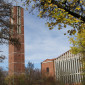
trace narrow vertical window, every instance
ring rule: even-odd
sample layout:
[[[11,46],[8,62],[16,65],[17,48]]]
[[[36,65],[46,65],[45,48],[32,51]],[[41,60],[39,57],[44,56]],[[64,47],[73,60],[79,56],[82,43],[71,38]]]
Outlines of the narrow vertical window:
[[[49,68],[47,66],[46,71],[48,74],[49,72]]]
[[[14,24],[13,17],[13,9],[12,7],[11,14],[11,24],[13,25]],[[13,33],[13,26],[10,31],[11,33],[12,35]]]
[[[21,8],[19,7],[17,7],[17,33],[20,34],[21,32]]]

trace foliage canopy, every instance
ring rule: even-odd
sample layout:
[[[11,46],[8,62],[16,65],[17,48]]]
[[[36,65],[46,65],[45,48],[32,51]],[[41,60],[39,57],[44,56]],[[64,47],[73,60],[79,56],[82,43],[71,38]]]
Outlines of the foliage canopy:
[[[10,44],[17,46],[19,46],[20,42],[19,44],[19,39],[16,38],[11,36],[10,30],[14,28],[13,27],[16,25],[10,23],[10,18],[12,18],[11,10],[12,8],[12,3],[9,3],[5,0],[0,0],[0,45],[7,44],[9,44],[10,41]],[[4,56],[0,55],[0,61],[4,60],[6,58]],[[1,51],[0,50],[0,52],[1,52]]]
[[[19,40],[11,36],[10,30],[14,28],[13,27],[16,25],[10,23],[10,18],[12,18],[12,14],[11,11],[12,7],[12,3],[9,3],[4,0],[0,0],[0,44],[2,44],[6,43],[4,44],[9,43],[8,41],[10,41],[11,44],[16,44],[18,41]]]
[[[73,45],[73,47],[71,47],[72,53],[76,54],[79,53],[84,54],[85,56],[85,29],[81,29],[83,30],[79,33],[76,33],[78,34],[74,37],[69,39],[71,40],[70,41]]]
[[[82,64],[82,74],[84,75],[83,78],[82,85],[85,85],[85,81],[84,83],[85,79],[85,29],[82,29],[80,33],[76,33],[78,34],[74,37],[76,38],[70,38],[70,41],[73,45],[73,47],[71,47],[71,50],[73,54],[76,54],[81,53],[81,60],[80,60]]]
[[[68,31],[69,34],[72,35],[70,34],[75,34],[78,29],[78,32],[80,32],[82,28],[85,28],[85,1],[83,0],[27,0],[23,3],[27,5],[29,11],[31,7],[31,10],[34,10],[36,7],[39,11],[39,17],[42,18],[48,18],[49,20],[49,22],[47,22],[49,29],[53,29],[57,24],[58,26],[58,28],[59,30],[63,28],[64,27],[65,29],[67,25],[69,25],[73,27],[73,29],[69,30]]]

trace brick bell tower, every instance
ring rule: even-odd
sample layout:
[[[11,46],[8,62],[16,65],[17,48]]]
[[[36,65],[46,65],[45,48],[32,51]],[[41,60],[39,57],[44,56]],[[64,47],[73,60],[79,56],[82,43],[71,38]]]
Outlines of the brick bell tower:
[[[10,31],[13,37],[15,37],[19,38],[21,46],[20,49],[16,49],[18,48],[13,45],[9,44],[9,75],[16,75],[25,73],[25,63],[24,59],[25,61],[24,56],[24,9],[22,7],[18,6],[14,6],[12,9],[12,17],[14,18],[10,18],[10,22],[15,25],[11,30],[12,31]]]

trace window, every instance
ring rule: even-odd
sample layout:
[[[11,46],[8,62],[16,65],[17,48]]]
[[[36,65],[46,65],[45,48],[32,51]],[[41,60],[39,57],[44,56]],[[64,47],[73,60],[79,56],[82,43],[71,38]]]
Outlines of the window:
[[[49,68],[47,66],[46,71],[48,74],[49,72]]]
[[[13,17],[13,7],[11,10],[11,24],[13,25],[14,24]],[[11,35],[13,34],[13,26],[10,31]]]
[[[19,7],[17,7],[17,33],[20,34],[21,32],[21,8]]]

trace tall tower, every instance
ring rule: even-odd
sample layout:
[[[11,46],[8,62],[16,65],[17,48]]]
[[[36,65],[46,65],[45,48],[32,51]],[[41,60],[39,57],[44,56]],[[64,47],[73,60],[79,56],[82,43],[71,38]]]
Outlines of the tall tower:
[[[19,39],[21,46],[19,50],[16,46],[9,44],[9,75],[13,75],[14,73],[14,75],[21,74],[25,72],[25,64],[24,59],[25,61],[24,56],[24,9],[19,6],[14,6],[12,9],[12,17],[14,18],[10,18],[10,22],[15,25],[14,26],[11,30],[12,31],[10,31],[13,37],[15,37],[19,38]]]

